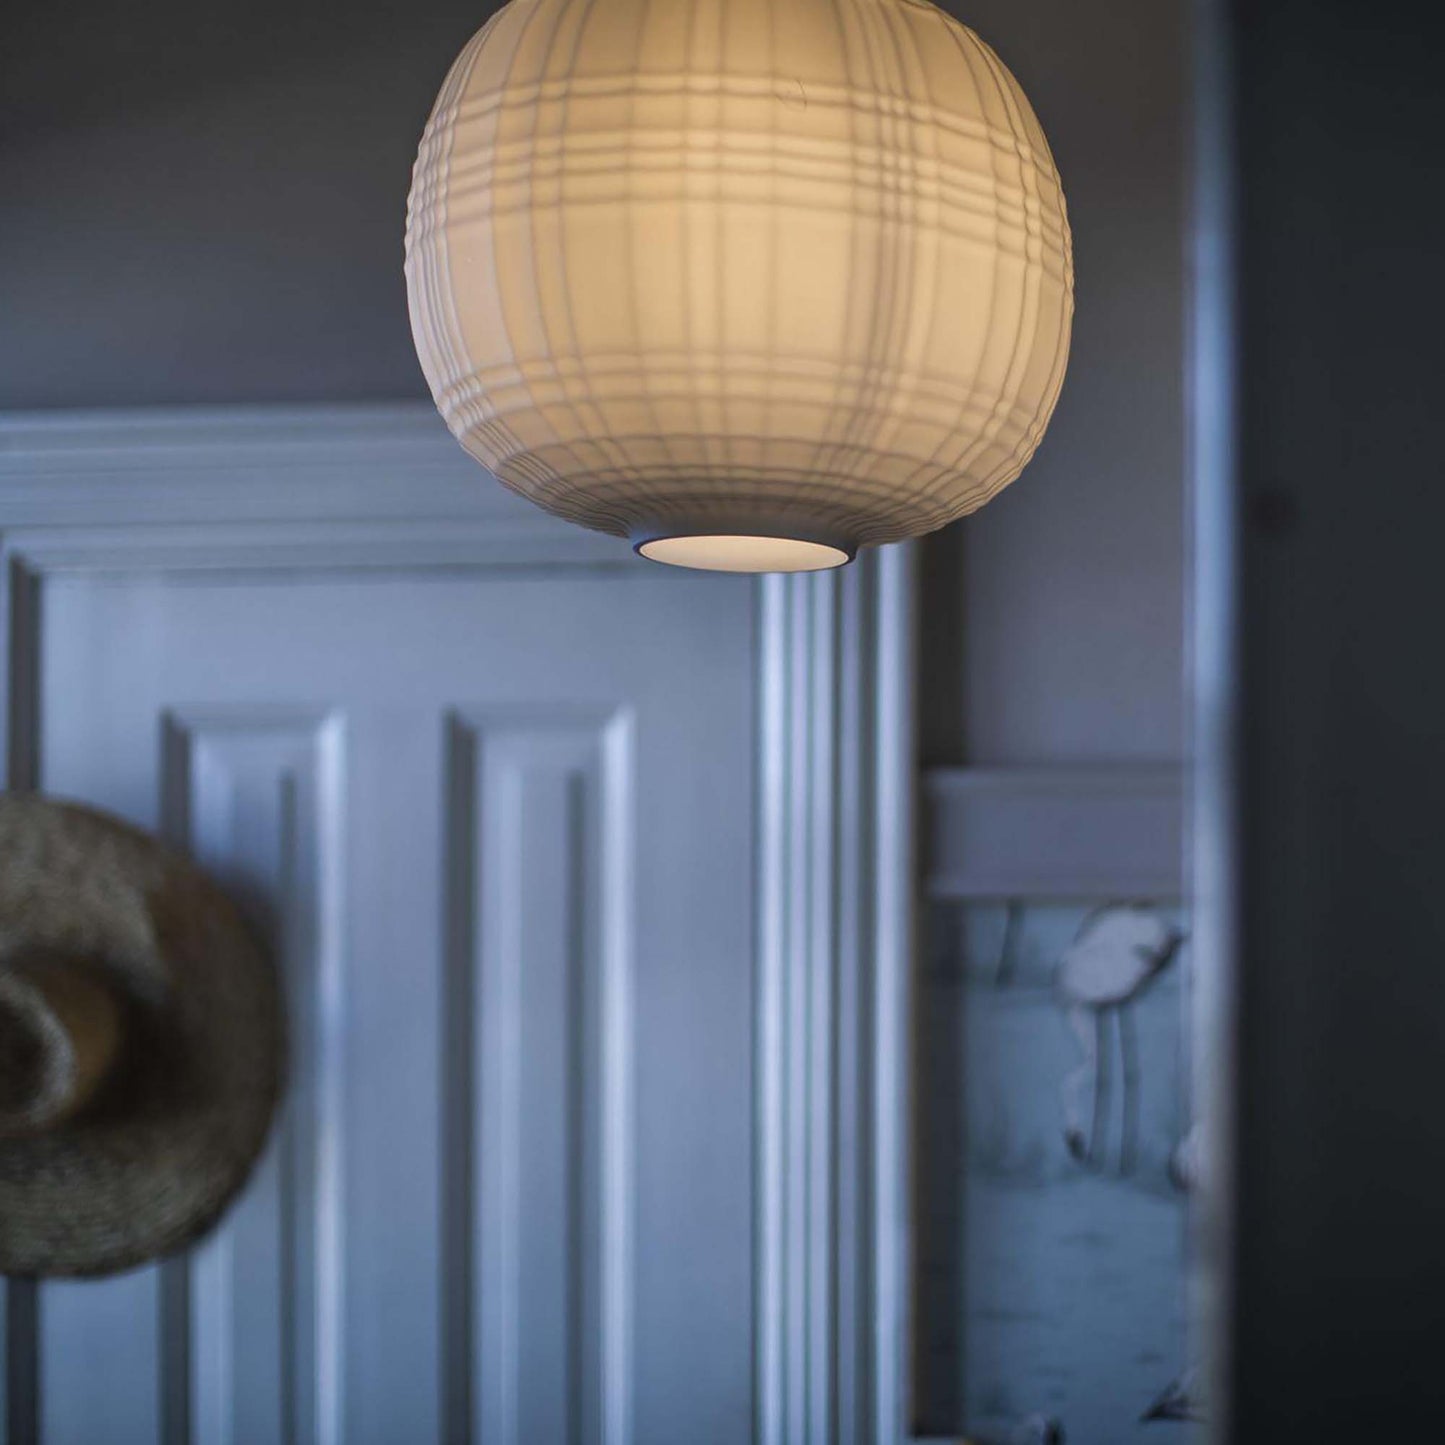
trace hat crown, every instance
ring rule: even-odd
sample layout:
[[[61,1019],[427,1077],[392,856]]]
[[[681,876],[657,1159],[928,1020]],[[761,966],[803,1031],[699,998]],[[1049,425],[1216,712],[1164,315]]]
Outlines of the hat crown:
[[[121,1041],[121,1012],[116,997],[99,970],[87,961],[46,951],[30,950],[0,960],[0,1138],[42,1134],[63,1124],[88,1104],[110,1071]]]

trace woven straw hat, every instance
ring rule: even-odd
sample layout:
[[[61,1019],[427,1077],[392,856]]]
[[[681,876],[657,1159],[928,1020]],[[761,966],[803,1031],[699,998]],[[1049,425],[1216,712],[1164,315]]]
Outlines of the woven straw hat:
[[[278,1099],[285,1058],[281,1000],[274,970],[224,895],[191,864],[120,821],[82,807],[21,795],[0,796],[0,1273],[29,1275],[97,1275],[131,1267],[190,1242],[210,1226],[239,1189],[261,1148]]]

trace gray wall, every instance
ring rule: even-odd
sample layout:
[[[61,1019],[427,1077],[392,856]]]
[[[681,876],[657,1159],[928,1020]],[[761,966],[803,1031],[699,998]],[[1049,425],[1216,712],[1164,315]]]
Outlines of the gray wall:
[[[1069,373],[1050,430],[1027,472],[987,508],[930,541],[926,556],[924,746],[928,762],[994,764],[1177,759],[1182,752],[1183,482],[1182,335],[1188,6],[1177,0],[954,0],[949,7],[995,46],[1033,100],[1061,169],[1075,238],[1077,309]]]
[[[6,16],[0,52],[0,314],[0,408],[425,397],[425,387],[409,343],[401,266],[405,198],[417,140],[447,66],[492,8],[483,0],[356,0],[248,0],[243,4],[141,0],[125,6],[82,0],[66,6],[27,5]]]

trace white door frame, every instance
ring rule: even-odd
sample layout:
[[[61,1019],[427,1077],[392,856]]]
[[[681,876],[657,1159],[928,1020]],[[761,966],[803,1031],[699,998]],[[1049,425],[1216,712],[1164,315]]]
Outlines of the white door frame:
[[[871,550],[842,572],[759,580],[758,919],[755,1034],[756,1146],[755,1437],[759,1445],[896,1445],[907,1438],[910,986],[914,903],[914,559],[911,547]],[[623,573],[644,568],[622,542],[558,523],[488,481],[448,436],[429,405],[345,406],[0,415],[0,671],[7,693],[0,721],[7,786],[26,790],[38,779],[37,675],[45,578],[60,573],[216,573],[593,568]],[[37,1290],[12,1281],[0,1317],[4,1445],[31,1445],[38,1438]]]

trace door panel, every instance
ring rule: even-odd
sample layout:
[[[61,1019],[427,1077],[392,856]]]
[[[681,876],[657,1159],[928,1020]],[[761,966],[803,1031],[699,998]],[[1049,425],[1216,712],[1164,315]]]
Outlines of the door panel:
[[[753,587],[738,580],[641,572],[408,576],[49,576],[40,602],[39,785],[104,806],[188,844],[230,887],[276,944],[290,999],[293,1060],[283,1117],[241,1203],[187,1259],[108,1281],[41,1289],[41,1439],[51,1442],[355,1445],[473,1439],[503,1445],[743,1441],[752,1427]]]

